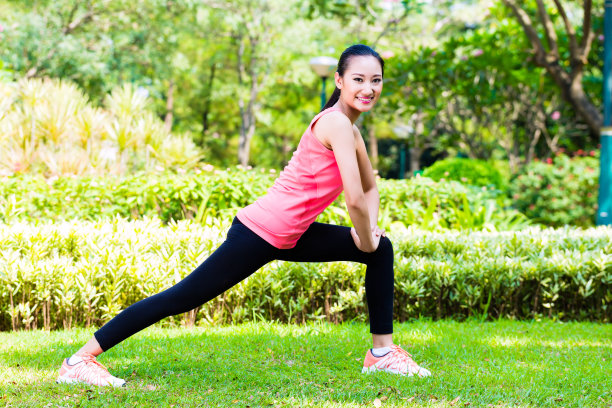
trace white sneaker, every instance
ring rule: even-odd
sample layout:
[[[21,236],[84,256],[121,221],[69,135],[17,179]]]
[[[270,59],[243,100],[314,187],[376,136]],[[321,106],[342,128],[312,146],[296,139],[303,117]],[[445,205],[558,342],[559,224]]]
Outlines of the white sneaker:
[[[430,371],[420,366],[412,359],[410,354],[397,345],[392,345],[390,352],[380,357],[377,357],[372,354],[371,350],[368,350],[365,357],[362,373],[368,373],[378,371],[382,371],[402,375],[412,376],[416,374],[420,377],[426,377],[431,375]]]
[[[59,371],[59,375],[56,381],[58,383],[84,383],[97,386],[109,386],[120,387],[125,386],[125,380],[112,376],[103,365],[96,361],[96,357],[91,354],[85,354],[69,359],[65,359]]]

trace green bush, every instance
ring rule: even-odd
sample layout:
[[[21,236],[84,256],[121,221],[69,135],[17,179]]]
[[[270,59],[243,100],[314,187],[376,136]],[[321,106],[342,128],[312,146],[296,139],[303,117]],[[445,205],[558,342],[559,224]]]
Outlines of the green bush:
[[[162,173],[151,174],[143,173],[121,177],[65,177],[49,179],[28,175],[0,178],[0,221],[7,222],[20,219],[61,220],[81,219],[94,220],[117,215],[126,218],[157,217],[165,221],[194,218],[203,224],[219,219],[230,219],[241,208],[253,202],[271,186],[277,174],[273,171],[236,169],[196,171],[190,174]],[[418,226],[423,229],[431,230],[452,228],[497,230],[520,229],[528,224],[528,220],[517,211],[506,210],[494,191],[466,186],[454,181],[435,182],[428,178],[418,177],[411,180],[378,180],[381,197],[381,224],[388,229],[394,223]],[[348,225],[350,221],[342,196],[319,217],[319,221]]]
[[[504,192],[507,187],[508,182],[503,177],[500,171],[493,165],[485,161],[481,160],[462,158],[451,158],[440,160],[424,170],[423,175],[438,181],[443,179],[460,181],[465,184],[484,187],[493,187]]]
[[[579,157],[571,158],[565,155],[560,155],[547,162],[539,161],[532,162],[528,165],[513,179],[509,190],[515,207],[530,218],[540,223],[551,226],[558,226],[569,225],[586,227],[594,225],[597,206],[599,169],[599,159],[595,157]]]
[[[589,319],[610,322],[612,315],[612,229],[602,227],[585,231],[572,229],[548,230],[529,229],[522,232],[457,232],[431,233],[411,228],[391,234],[395,249],[395,319],[401,321],[422,316],[437,318],[490,317],[534,318],[542,315],[562,319]],[[116,218],[109,221],[0,225],[0,330],[44,328],[48,329],[100,325],[134,302],[171,286],[189,273],[223,241],[229,224],[205,228],[192,221],[172,222],[165,227],[157,218],[130,222]],[[355,263],[292,263],[275,261],[222,295],[193,312],[166,320],[166,324],[237,323],[261,318],[293,323],[319,319],[336,322],[368,319],[364,299],[364,267]]]

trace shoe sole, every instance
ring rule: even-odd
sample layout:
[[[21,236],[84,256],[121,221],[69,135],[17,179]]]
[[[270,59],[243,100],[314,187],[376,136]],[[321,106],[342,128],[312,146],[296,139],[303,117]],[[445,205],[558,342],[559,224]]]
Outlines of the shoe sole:
[[[70,384],[82,384],[91,385],[95,386],[95,385],[87,383],[87,382],[77,379],[73,378],[62,377],[58,377],[55,382],[59,384],[63,383]],[[125,387],[126,387],[126,383],[125,381],[120,385],[110,384],[106,386],[112,386],[116,388]]]
[[[422,375],[420,373],[403,373],[397,370],[387,368],[383,369],[376,368],[374,365],[369,367],[364,367],[362,368],[362,372],[363,374],[367,374],[377,372],[385,372],[389,373],[394,374],[411,377],[415,375],[416,374],[421,378],[426,377],[431,375],[431,373],[427,373]]]

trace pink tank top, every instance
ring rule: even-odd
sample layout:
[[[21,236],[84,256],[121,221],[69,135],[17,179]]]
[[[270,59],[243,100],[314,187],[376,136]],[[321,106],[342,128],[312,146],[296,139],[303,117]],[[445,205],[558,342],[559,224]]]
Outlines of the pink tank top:
[[[272,245],[280,249],[286,249],[293,248],[300,237],[315,220],[339,195],[342,191],[343,187],[340,174],[333,151],[325,147],[313,134],[312,127],[319,118],[327,113],[341,110],[337,108],[329,108],[315,116],[300,140],[298,147],[288,164],[265,195],[259,198],[252,204],[240,210],[237,214],[238,219],[250,229]]]

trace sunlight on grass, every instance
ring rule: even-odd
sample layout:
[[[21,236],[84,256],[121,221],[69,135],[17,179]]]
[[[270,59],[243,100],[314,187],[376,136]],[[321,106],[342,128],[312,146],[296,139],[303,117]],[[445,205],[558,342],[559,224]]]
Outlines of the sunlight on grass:
[[[531,339],[523,338],[515,338],[517,337],[512,338],[506,337],[496,336],[489,339],[487,343],[493,347],[501,346],[506,347],[526,346],[527,344],[531,342]]]
[[[583,340],[577,341],[573,340],[561,341],[549,341],[544,340],[540,341],[536,341],[535,343],[542,346],[546,347],[559,348],[569,348],[584,347],[603,348],[607,348],[612,350],[612,343],[605,343],[598,341],[593,341]]]
[[[48,369],[37,369],[18,366],[20,365],[12,366],[8,366],[4,364],[0,364],[0,382],[0,386],[5,385],[13,385],[36,384],[42,380],[46,381],[52,378],[55,379],[56,371]]]
[[[51,332],[37,331],[0,334],[0,389],[0,400],[6,407],[58,407],[73,406],[106,407],[195,406],[306,407],[374,407],[377,399],[382,406],[421,407],[493,406],[498,407],[594,407],[609,408],[612,401],[612,356],[612,326],[592,323],[561,324],[554,322],[471,321],[465,322],[423,320],[396,325],[395,343],[403,343],[416,360],[433,372],[430,378],[403,377],[382,373],[363,375],[361,369],[365,352],[372,345],[368,324],[354,323],[336,325],[320,322],[303,325],[289,325],[262,322],[231,326],[163,329],[157,326],[146,329],[105,353],[98,359],[115,375],[127,380],[125,389],[100,389],[81,385],[73,386],[54,384],[55,376],[63,358],[68,356],[90,337],[94,329]]]
[[[591,341],[583,339],[579,340],[554,341],[550,340],[541,340],[530,338],[504,337],[500,336],[495,336],[488,339],[487,343],[493,347],[501,346],[505,347],[530,346],[537,346],[554,348],[559,349],[572,349],[578,347],[607,348],[612,349],[612,343],[606,343],[599,341]]]

